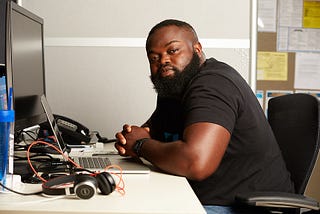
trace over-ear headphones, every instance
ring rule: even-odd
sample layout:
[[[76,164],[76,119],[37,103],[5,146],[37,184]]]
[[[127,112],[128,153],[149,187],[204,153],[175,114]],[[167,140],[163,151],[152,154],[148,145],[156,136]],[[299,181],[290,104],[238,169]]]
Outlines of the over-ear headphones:
[[[78,197],[82,199],[89,199],[95,195],[98,188],[102,194],[107,195],[114,191],[116,185],[114,180],[110,173],[106,172],[102,172],[100,173],[91,175],[87,174],[76,174],[60,176],[49,180],[42,184],[42,189],[44,194],[51,195],[69,195],[74,194]],[[68,186],[61,189],[61,185],[71,183],[73,182],[73,186]]]

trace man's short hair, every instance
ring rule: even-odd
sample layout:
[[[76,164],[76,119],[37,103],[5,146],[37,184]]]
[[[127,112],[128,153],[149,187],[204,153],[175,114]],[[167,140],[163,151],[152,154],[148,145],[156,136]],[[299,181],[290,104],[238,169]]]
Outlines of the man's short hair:
[[[152,35],[153,34],[158,30],[164,27],[171,26],[175,26],[186,29],[188,31],[192,33],[193,33],[195,40],[198,41],[198,37],[194,29],[189,23],[182,21],[174,19],[169,19],[162,21],[154,26],[150,31],[147,38],[146,43],[146,47],[148,47],[149,39]]]

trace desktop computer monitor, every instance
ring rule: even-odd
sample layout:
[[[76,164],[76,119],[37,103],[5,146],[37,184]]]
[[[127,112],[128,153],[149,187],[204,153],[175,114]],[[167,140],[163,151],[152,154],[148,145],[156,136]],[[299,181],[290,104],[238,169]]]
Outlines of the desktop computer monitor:
[[[46,115],[41,105],[40,99],[41,95],[45,94],[45,80],[44,61],[43,26],[43,19],[22,7],[11,1],[9,1],[7,7],[6,42],[6,59],[8,91],[11,92],[10,87],[12,87],[13,98],[12,99],[13,108],[15,111],[15,134],[26,128],[31,127],[46,121]]]

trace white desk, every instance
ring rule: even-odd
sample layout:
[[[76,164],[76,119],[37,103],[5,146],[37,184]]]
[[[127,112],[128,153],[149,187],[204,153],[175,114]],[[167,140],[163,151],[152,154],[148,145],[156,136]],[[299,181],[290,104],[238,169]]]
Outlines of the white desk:
[[[150,174],[142,175],[123,175],[126,194],[123,196],[116,191],[109,195],[105,196],[101,195],[97,195],[88,200],[84,200],[78,199],[72,196],[50,197],[45,197],[41,195],[25,196],[19,195],[12,193],[0,193],[0,213],[13,214],[38,214],[36,213],[56,214],[69,213],[67,214],[82,213],[90,214],[99,213],[185,213],[205,213],[204,209],[185,178],[152,171]],[[30,184],[22,184],[20,188],[15,190],[24,192],[41,189],[40,185]]]

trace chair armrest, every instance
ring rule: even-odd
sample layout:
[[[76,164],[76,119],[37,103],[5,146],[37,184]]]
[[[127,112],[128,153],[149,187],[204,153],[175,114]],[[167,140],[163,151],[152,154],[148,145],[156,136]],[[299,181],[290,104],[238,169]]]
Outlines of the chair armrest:
[[[249,193],[244,193],[238,194],[234,197],[237,203],[245,204],[253,206],[273,207],[296,208],[305,208],[314,210],[318,210],[320,209],[319,204],[319,202],[311,198],[301,195],[292,193],[276,192],[247,192]]]

